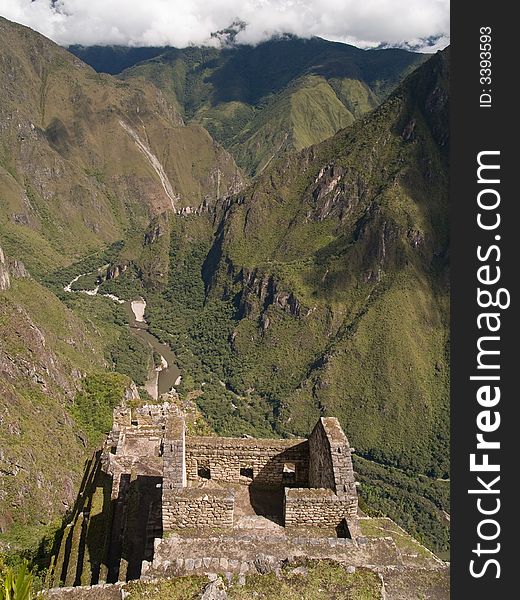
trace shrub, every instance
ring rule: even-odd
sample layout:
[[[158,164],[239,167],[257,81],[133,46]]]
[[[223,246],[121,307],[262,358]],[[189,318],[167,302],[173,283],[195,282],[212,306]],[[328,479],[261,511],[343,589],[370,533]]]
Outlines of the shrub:
[[[33,576],[26,562],[23,562],[16,567],[6,567],[0,574],[0,600],[30,600],[33,596],[32,592],[33,586]]]

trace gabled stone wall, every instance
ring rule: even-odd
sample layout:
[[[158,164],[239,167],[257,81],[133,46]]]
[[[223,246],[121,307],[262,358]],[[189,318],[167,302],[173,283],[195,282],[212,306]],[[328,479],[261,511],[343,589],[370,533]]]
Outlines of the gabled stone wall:
[[[347,438],[342,429],[338,420],[334,417],[322,417],[316,425],[309,438],[309,452],[310,456],[309,467],[309,487],[332,489],[337,494],[341,496],[346,495],[357,497],[350,445]]]
[[[286,488],[284,502],[285,526],[296,526],[339,527],[344,519],[351,531],[358,531],[354,522],[357,517],[358,500],[349,443],[337,419],[333,417],[319,419],[309,438],[309,487],[294,489]]]

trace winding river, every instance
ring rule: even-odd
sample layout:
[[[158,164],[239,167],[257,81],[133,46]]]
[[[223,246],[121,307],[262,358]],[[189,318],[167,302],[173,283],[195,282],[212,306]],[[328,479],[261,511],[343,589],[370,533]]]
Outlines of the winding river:
[[[175,356],[171,349],[168,345],[162,343],[154,336],[149,332],[147,323],[144,317],[146,302],[141,298],[128,302],[124,302],[129,319],[129,325],[132,333],[148,344],[152,349],[160,355],[161,359],[161,365],[154,367],[153,362],[145,388],[152,398],[157,399],[162,394],[169,392],[171,388],[180,383],[180,371],[175,361]]]
[[[145,389],[155,401],[163,394],[168,392],[181,382],[181,373],[175,361],[175,356],[170,347],[162,343],[149,332],[148,325],[145,319],[146,302],[142,297],[129,301],[123,300],[112,294],[99,294],[125,306],[129,322],[130,331],[148,345],[151,351],[156,352],[161,358],[161,365],[155,366],[152,359],[148,378],[145,384]],[[85,273],[76,277],[63,288],[65,292],[74,293],[82,293],[92,296],[98,295],[99,285],[90,290],[73,290],[71,286],[82,277],[92,273]]]

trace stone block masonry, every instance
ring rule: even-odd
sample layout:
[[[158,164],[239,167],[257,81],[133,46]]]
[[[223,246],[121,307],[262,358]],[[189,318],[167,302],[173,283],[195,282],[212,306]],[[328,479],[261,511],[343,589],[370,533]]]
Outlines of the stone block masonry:
[[[162,447],[163,465],[163,488],[167,490],[184,488],[186,485],[185,443],[185,428],[183,419],[170,419],[165,425]]]
[[[186,440],[186,468],[188,480],[196,481],[203,478],[232,483],[243,481],[243,477],[249,476],[255,484],[267,486],[281,486],[286,483],[302,486],[308,485],[309,460],[309,445],[307,440],[285,440],[237,438],[189,437]]]
[[[114,425],[95,466],[96,477],[87,476],[75,521],[68,526],[57,556],[54,580],[74,587],[50,591],[48,598],[106,598],[127,597],[122,585],[83,585],[190,574],[223,573],[229,576],[250,573],[264,573],[303,556],[316,559],[333,559],[352,568],[363,565],[379,565],[392,570],[401,565],[403,553],[389,537],[373,540],[363,537],[357,518],[357,497],[349,443],[336,418],[320,418],[308,439],[265,439],[186,436],[184,414],[173,402],[133,407],[123,405],[114,410]],[[93,532],[106,541],[93,563],[87,541]]]
[[[355,498],[357,504],[357,495],[350,446],[348,440],[341,427],[338,419],[331,417],[319,419],[309,438],[309,488],[324,488],[331,489],[339,496]]]
[[[184,488],[186,489],[173,491],[163,490],[163,528],[167,531],[175,529],[187,529],[222,528],[228,529],[233,527],[234,499],[233,493],[226,490],[219,490],[215,489],[209,490],[194,488]]]
[[[347,499],[336,494],[330,489],[318,488],[285,488],[284,506],[285,527],[320,527],[325,528],[340,527],[344,519],[347,523],[356,515],[357,507],[357,500],[351,496]]]
[[[165,403],[156,405],[145,405],[137,408],[119,407],[114,411],[114,428],[107,441],[103,461],[104,469],[113,476],[112,498],[120,498],[122,493],[120,482],[131,475],[162,478],[162,531],[196,528],[234,528],[234,494],[229,484],[254,484],[257,495],[259,489],[277,489],[284,498],[284,520],[287,527],[302,527],[315,526],[330,529],[348,521],[350,531],[356,531],[349,523],[357,516],[357,497],[349,443],[337,419],[330,417],[320,418],[308,439],[265,439],[186,436],[184,414],[173,404]]]
[[[232,493],[225,497],[207,487],[202,491],[195,487],[186,489],[186,485],[200,485],[210,480],[220,484],[249,483],[261,488],[284,488],[284,522],[287,527],[339,528],[345,523],[350,532],[356,532],[357,496],[349,443],[337,419],[329,417],[319,420],[308,439],[275,440],[267,439],[203,437],[184,437],[177,418],[176,424],[167,424],[164,443],[163,524],[165,530],[192,527],[233,527],[234,502]]]

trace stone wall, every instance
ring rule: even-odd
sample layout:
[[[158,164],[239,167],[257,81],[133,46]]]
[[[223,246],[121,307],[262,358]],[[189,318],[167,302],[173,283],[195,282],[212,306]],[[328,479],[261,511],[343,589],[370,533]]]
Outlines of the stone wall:
[[[163,489],[179,489],[185,487],[186,483],[185,452],[185,428],[183,419],[174,418],[168,420],[165,426],[164,435],[162,445],[163,469]]]
[[[141,406],[132,409],[132,420],[140,426],[164,427],[166,423],[172,419],[182,419],[182,414],[176,406],[167,402],[160,404],[148,404]]]
[[[309,445],[307,440],[271,440],[240,438],[186,437],[186,461],[187,479],[198,480],[202,468],[213,479],[220,481],[237,482],[241,481],[240,470],[252,470],[253,480],[257,485],[278,486],[286,484],[304,486],[308,484],[309,455]],[[294,476],[290,473],[294,466]]]
[[[285,488],[284,505],[285,527],[323,527],[328,528],[341,526],[343,519],[349,521],[357,515],[357,497],[340,497],[331,490],[322,488]]]
[[[335,491],[335,483],[333,467],[330,451],[330,443],[327,437],[326,432],[320,419],[309,437],[309,452],[310,456],[309,467],[309,486],[315,488],[327,488]]]
[[[145,476],[162,477],[162,530],[201,528],[233,528],[234,496],[232,491],[204,484],[205,480],[236,484],[253,484],[262,487],[285,487],[285,524],[289,527],[337,527],[344,519],[354,519],[357,511],[357,497],[349,443],[336,418],[321,418],[308,439],[267,439],[204,437],[186,437],[183,414],[176,406],[165,403],[161,405],[147,405],[132,409],[121,407],[114,414],[114,427],[105,449],[103,463],[104,471],[113,476],[112,498],[121,497],[120,482],[131,473]]]
[[[325,488],[332,489],[338,496],[352,496],[357,500],[357,495],[349,442],[336,418],[332,417],[326,417],[319,420],[309,438],[309,452],[310,456],[309,467],[309,486],[315,488]]]
[[[228,528],[233,527],[234,500],[233,493],[226,490],[193,488],[185,488],[176,491],[163,490],[163,531],[169,531],[176,529]]]

